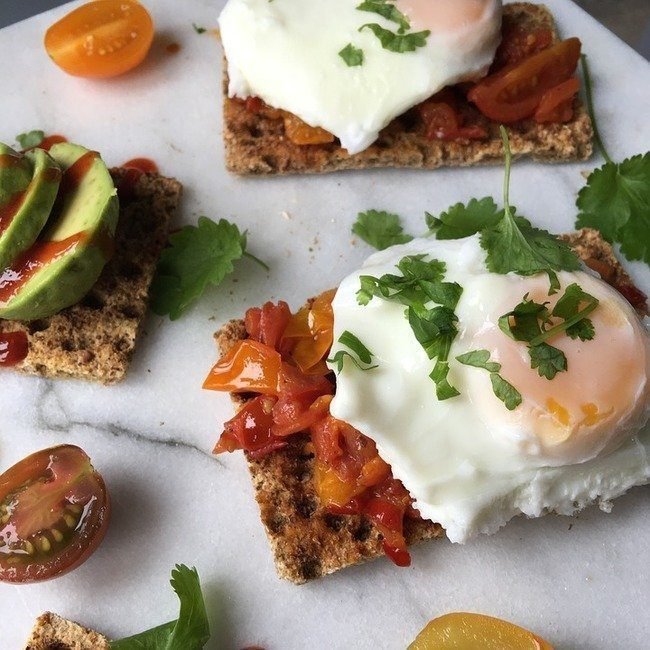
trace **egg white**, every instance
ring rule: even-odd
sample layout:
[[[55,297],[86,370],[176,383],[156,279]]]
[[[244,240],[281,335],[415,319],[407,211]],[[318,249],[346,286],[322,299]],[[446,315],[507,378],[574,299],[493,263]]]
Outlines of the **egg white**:
[[[376,369],[364,371],[347,362],[339,375],[331,412],[374,440],[380,453],[411,494],[422,517],[441,523],[452,542],[463,542],[477,533],[493,533],[517,513],[536,517],[551,511],[569,515],[593,502],[608,508],[610,501],[634,486],[650,482],[650,396],[648,377],[650,365],[650,339],[629,304],[609,286],[585,272],[559,273],[562,289],[575,281],[602,301],[593,315],[597,328],[594,341],[572,342],[574,359],[583,360],[596,376],[600,372],[598,352],[616,340],[605,321],[596,321],[597,312],[618,314],[622,333],[637,345],[638,375],[628,392],[630,403],[621,405],[581,437],[581,429],[568,430],[567,440],[543,442],[538,408],[521,379],[516,387],[522,394],[523,404],[511,412],[493,395],[488,372],[452,361],[456,356],[481,346],[481,341],[499,335],[507,345],[519,345],[526,356],[525,344],[512,342],[498,329],[497,318],[514,307],[526,291],[549,285],[546,276],[525,277],[487,273],[484,253],[476,236],[460,240],[421,239],[372,255],[361,269],[351,274],[341,284],[334,300],[334,355],[339,348],[338,338],[345,329],[356,335],[375,354]],[[457,307],[459,334],[452,346],[450,381],[462,395],[439,402],[429,375],[434,365],[413,335],[402,305],[375,298],[366,306],[358,305],[359,276],[396,273],[395,265],[405,255],[424,254],[447,263],[446,281],[456,281],[465,289]],[[525,383],[551,382],[530,369]],[[590,390],[586,374],[584,391],[602,390],[597,383]],[[617,389],[604,383],[603,393]],[[492,348],[492,360],[501,361]],[[572,380],[570,362],[566,377]]]

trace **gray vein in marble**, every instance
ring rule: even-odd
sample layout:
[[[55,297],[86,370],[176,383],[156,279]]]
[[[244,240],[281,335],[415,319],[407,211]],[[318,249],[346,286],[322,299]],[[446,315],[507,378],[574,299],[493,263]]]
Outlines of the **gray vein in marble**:
[[[52,382],[46,381],[35,406],[36,412],[36,426],[41,430],[68,434],[75,428],[85,428],[95,430],[107,435],[119,438],[125,438],[136,443],[148,443],[161,446],[186,449],[200,454],[225,469],[227,468],[221,461],[212,454],[193,444],[171,437],[160,438],[150,437],[142,433],[115,424],[84,421],[71,419],[66,412]]]

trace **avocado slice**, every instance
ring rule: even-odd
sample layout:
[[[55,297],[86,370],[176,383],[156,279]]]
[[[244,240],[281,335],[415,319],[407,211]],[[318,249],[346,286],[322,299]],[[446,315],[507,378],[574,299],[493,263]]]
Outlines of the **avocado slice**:
[[[69,143],[61,143],[51,147],[50,154],[63,170],[58,197],[46,228],[34,245],[15,261],[0,279],[0,319],[32,320],[50,316],[80,301],[96,282],[110,255],[119,213],[117,192],[109,172],[99,155],[80,146]]]
[[[17,152],[6,144],[0,143],[0,205],[6,204],[17,193],[22,192],[28,187],[33,175],[32,161],[26,156]]]
[[[35,149],[24,154],[33,167],[34,173],[30,183],[24,191],[16,193],[8,202],[0,206],[0,272],[6,268],[34,243],[47,221],[55,201],[61,177],[61,169],[45,150]]]

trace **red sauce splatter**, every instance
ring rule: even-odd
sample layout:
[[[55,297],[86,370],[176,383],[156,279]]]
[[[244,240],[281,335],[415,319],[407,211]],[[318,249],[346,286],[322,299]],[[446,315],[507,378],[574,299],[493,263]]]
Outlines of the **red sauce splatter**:
[[[5,153],[0,155],[0,168],[18,167],[22,165],[22,156],[18,155],[14,155],[9,153]]]
[[[174,42],[167,45],[165,49],[166,49],[167,53],[172,54],[176,54],[180,51],[181,47],[180,44]]]
[[[36,242],[29,250],[24,253],[9,267],[5,269],[0,277],[0,304],[8,302],[34,275],[46,266],[54,262],[75,249],[80,242],[87,238],[86,232],[80,232],[60,241],[52,241]]]
[[[24,331],[15,331],[17,332],[0,333],[0,366],[10,366],[15,365],[21,361],[27,356],[28,350],[28,338]]]
[[[61,143],[68,142],[67,138],[61,135],[52,135],[44,138],[42,142],[37,146],[40,148],[49,151],[53,145]]]
[[[63,195],[77,190],[86,175],[90,170],[95,161],[99,156],[98,152],[92,151],[88,151],[79,158],[69,167],[63,173],[59,190],[59,198]]]
[[[22,192],[18,192],[13,194],[6,203],[0,205],[0,236],[4,233],[11,223],[23,203],[27,191]]]
[[[132,200],[135,196],[135,188],[141,176],[145,173],[155,173],[159,172],[157,164],[153,160],[146,158],[135,158],[124,163],[122,167],[126,169],[125,173],[120,177],[117,183],[118,194],[121,200]]]
[[[135,158],[128,161],[121,166],[129,169],[135,169],[140,171],[144,173],[157,173],[159,170],[157,164],[152,160],[148,158]]]

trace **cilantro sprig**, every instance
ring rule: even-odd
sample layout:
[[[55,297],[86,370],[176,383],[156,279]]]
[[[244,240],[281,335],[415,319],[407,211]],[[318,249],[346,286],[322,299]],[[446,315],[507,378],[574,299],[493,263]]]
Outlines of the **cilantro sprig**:
[[[397,23],[399,27],[399,33],[403,33],[410,28],[410,22],[404,14],[398,10],[396,6],[384,0],[366,0],[356,7],[357,10],[369,12],[378,14],[390,21]]]
[[[362,66],[364,58],[363,50],[352,45],[352,43],[348,43],[343,49],[338,52],[339,55],[348,66],[351,67]]]
[[[234,271],[234,262],[243,257],[248,257],[268,270],[265,264],[247,251],[247,232],[242,233],[236,225],[223,219],[216,223],[204,216],[198,218],[197,226],[187,225],[169,237],[169,247],[163,250],[152,286],[152,310],[159,315],[169,315],[171,320],[176,320],[202,295],[208,285],[219,285],[225,277]]]
[[[579,211],[576,221],[576,228],[588,227],[598,229],[604,238],[613,243],[619,243],[623,254],[630,260],[641,260],[650,265],[650,152],[633,156],[618,163],[614,162],[606,150],[597,125],[593,102],[592,83],[586,56],[581,57],[586,92],[587,106],[594,130],[595,141],[606,162],[588,176],[586,185],[578,193],[576,204]]]
[[[547,303],[537,303],[526,296],[513,310],[501,316],[498,322],[500,329],[513,340],[527,342],[532,369],[536,369],[539,375],[551,380],[560,372],[567,371],[567,360],[565,354],[559,349],[549,344],[548,341],[563,333],[574,339],[579,338],[583,341],[592,340],[595,334],[593,323],[586,317],[595,310],[599,303],[598,299],[585,292],[579,285],[574,283],[566,287],[564,294],[557,302],[553,310],[549,311]]]
[[[368,210],[369,211],[359,213],[356,221],[352,227],[352,232],[369,244],[379,250],[383,250],[393,245],[406,243],[412,240],[414,237],[404,233],[398,215],[384,211]]]
[[[418,32],[400,33],[399,31],[396,33],[383,27],[376,23],[367,23],[358,28],[360,32],[366,28],[373,32],[380,42],[384,49],[397,53],[414,52],[417,48],[426,46],[426,39],[431,34],[430,30],[425,30]]]
[[[328,363],[336,364],[338,373],[341,373],[344,364],[345,358],[349,358],[361,370],[366,371],[379,367],[376,365],[371,365],[374,355],[356,336],[346,329],[339,337],[338,342],[342,345],[350,349],[350,352],[346,350],[338,350],[332,359],[327,359]]]
[[[43,130],[33,130],[28,132],[22,133],[16,136],[16,140],[20,146],[22,150],[27,150],[36,147],[41,144],[45,137],[45,134]]]
[[[111,650],[201,650],[209,640],[210,634],[209,624],[197,570],[181,564],[172,569],[170,583],[180,602],[180,609],[178,618],[165,624],[153,628],[141,633],[119,640],[110,642]]]
[[[500,375],[501,365],[496,362],[490,361],[490,351],[483,349],[478,350],[473,350],[456,357],[456,360],[465,365],[471,366],[487,370],[490,374],[490,378],[493,391],[496,397],[502,401],[508,410],[513,410],[522,403],[522,397],[517,389]]]

